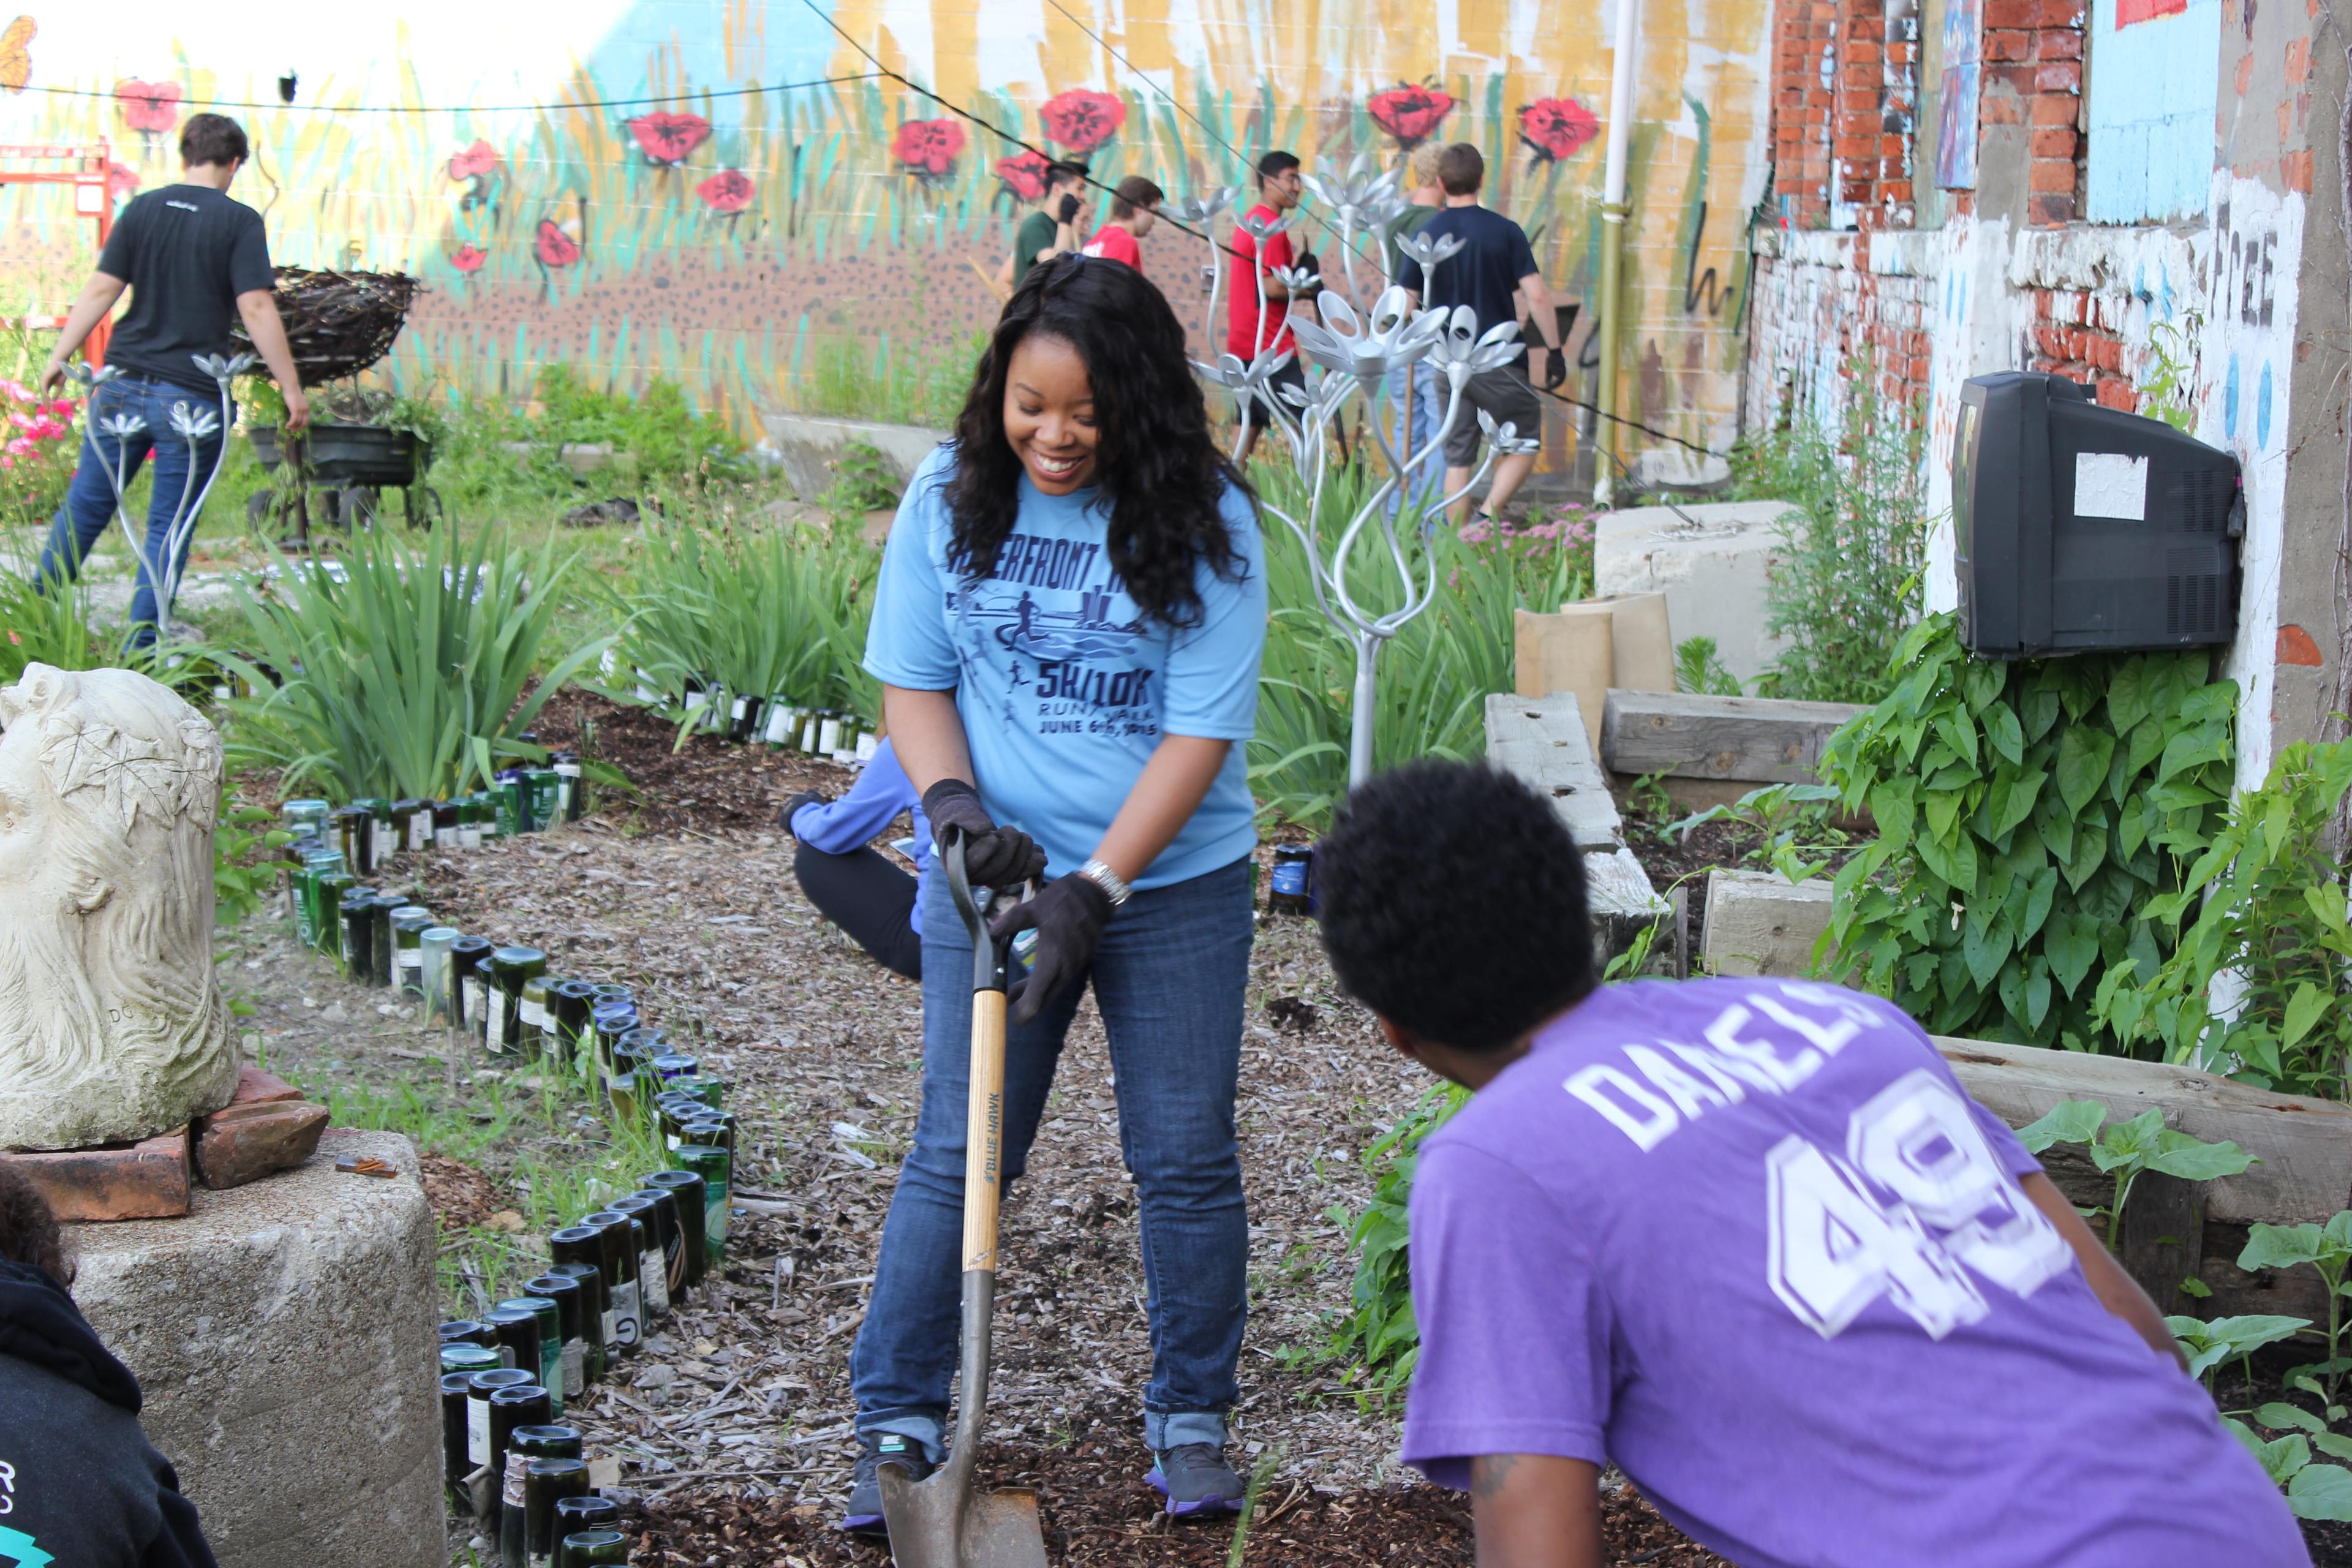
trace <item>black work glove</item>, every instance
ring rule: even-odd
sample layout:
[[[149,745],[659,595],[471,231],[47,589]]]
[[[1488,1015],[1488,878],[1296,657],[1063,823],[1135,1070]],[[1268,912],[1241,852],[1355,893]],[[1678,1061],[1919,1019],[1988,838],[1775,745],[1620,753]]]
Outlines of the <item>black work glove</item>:
[[[1545,366],[1541,386],[1548,391],[1556,389],[1567,381],[1569,369],[1563,349],[1548,348],[1542,351],[1545,356]]]
[[[798,810],[812,804],[824,804],[827,797],[814,791],[804,791],[790,798],[783,805],[779,814],[779,824],[788,833],[793,832],[792,822]]]
[[[1320,281],[1320,272],[1319,260],[1311,250],[1304,250],[1297,256],[1295,265],[1317,280]]]
[[[1081,209],[1082,204],[1079,197],[1073,194],[1066,194],[1061,198],[1057,210],[1057,222],[1063,224],[1074,223]]]
[[[921,805],[933,832],[934,843],[943,848],[943,829],[959,829],[967,837],[964,852],[966,877],[972,887],[1014,888],[1041,875],[1046,856],[1029,836],[1016,828],[998,826],[983,807],[972,784],[950,777],[938,782],[926,791]]]
[[[1007,992],[1013,1023],[1030,1024],[1064,986],[1085,973],[1102,931],[1114,910],[1108,894],[1090,878],[1073,874],[1048,882],[1036,897],[1015,905],[991,922],[992,939],[1005,942],[1019,931],[1034,927],[1039,934],[1029,973],[1013,982]]]

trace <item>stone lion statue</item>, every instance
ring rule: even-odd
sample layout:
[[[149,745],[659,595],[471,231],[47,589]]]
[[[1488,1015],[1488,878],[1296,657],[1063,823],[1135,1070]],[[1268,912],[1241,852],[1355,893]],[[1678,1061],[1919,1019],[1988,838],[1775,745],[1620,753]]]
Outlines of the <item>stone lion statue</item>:
[[[153,1136],[227,1104],[237,1079],[237,1052],[213,965],[214,834],[221,797],[223,747],[212,724],[163,685],[124,668],[66,672],[35,662],[0,697],[0,1150],[69,1149]]]

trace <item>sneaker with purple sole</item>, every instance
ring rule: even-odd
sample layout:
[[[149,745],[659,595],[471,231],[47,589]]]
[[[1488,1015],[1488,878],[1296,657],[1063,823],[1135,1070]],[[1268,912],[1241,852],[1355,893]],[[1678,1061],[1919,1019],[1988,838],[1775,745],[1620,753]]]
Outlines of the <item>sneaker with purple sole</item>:
[[[1245,1487],[1241,1478],[1224,1460],[1221,1446],[1206,1443],[1181,1444],[1155,1453],[1155,1465],[1144,1479],[1166,1498],[1165,1511],[1173,1518],[1207,1518],[1238,1514],[1244,1501]]]

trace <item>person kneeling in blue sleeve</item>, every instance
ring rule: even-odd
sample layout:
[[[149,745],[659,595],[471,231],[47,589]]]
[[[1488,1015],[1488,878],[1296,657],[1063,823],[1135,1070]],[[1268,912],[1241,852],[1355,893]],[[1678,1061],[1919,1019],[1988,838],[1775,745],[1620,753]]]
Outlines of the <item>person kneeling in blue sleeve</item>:
[[[817,909],[886,967],[907,978],[920,980],[921,889],[928,885],[934,865],[934,845],[919,798],[886,737],[846,795],[831,804],[812,794],[794,797],[782,814],[798,843],[793,870],[804,894]],[[870,845],[901,813],[910,813],[917,877],[909,877]]]
[[[215,1568],[193,1504],[180,1492],[173,1467],[148,1443],[138,1419],[142,1396],[134,1377],[106,1348],[79,1311],[68,1289],[73,1271],[58,1226],[45,1199],[24,1175],[0,1162],[0,1562],[33,1568]]]
[[[1612,1462],[1686,1535],[1745,1568],[2304,1568],[2310,1557],[2286,1502],[2181,1363],[2165,1322],[2006,1125],[1969,1100],[1921,1026],[1885,1000],[1829,984],[1767,977],[1597,984],[1581,854],[1551,802],[1497,770],[1426,761],[1378,776],[1352,794],[1316,854],[1322,935],[1337,976],[1400,1051],[1475,1094],[1419,1147],[1410,1200],[1411,1289],[1420,1336],[1401,1457],[1439,1483],[1470,1489],[1480,1568],[1598,1568],[1604,1562],[1597,1484]]]

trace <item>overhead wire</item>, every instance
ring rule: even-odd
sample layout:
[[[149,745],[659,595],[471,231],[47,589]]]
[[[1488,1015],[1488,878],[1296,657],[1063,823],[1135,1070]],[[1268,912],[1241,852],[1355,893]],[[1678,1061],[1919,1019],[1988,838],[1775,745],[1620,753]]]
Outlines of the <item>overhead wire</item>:
[[[631,98],[566,100],[561,102],[494,105],[420,106],[399,104],[290,103],[283,101],[234,100],[206,97],[191,97],[186,101],[210,109],[289,110],[301,112],[404,114],[530,112],[559,110],[636,107],[706,100],[732,99],[824,86],[875,79],[884,73],[869,71],[775,84],[761,84],[743,88],[676,92]],[[80,89],[29,84],[22,89],[57,96],[120,100],[148,96],[112,89]]]

